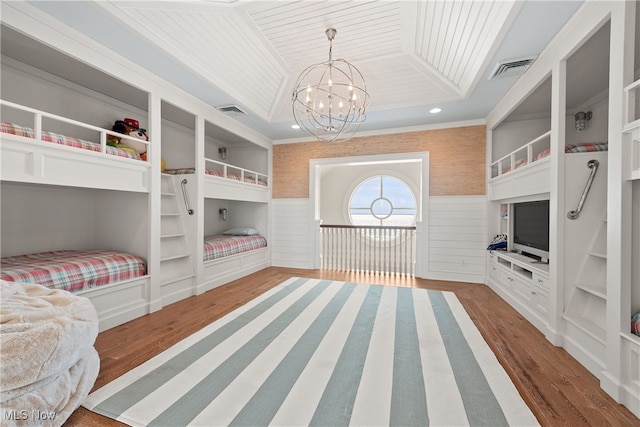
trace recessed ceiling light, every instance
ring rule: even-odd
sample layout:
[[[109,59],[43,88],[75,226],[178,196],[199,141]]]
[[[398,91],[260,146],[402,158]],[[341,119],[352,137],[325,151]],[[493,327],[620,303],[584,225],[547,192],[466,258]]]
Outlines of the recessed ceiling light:
[[[290,126],[292,127],[290,128],[295,129],[300,129],[300,126],[296,124],[294,124]]]
[[[432,114],[435,114],[441,112],[442,110],[441,108],[437,107],[431,109],[428,111]]]

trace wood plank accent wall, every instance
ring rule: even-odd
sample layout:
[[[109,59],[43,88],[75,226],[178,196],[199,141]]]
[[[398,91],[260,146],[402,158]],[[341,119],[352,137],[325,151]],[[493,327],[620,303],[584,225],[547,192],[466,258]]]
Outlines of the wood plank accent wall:
[[[428,151],[430,155],[430,196],[471,195],[485,195],[485,164],[486,126],[481,125],[385,135],[356,138],[342,143],[311,142],[287,144],[276,144],[273,148],[273,181],[272,198],[309,198],[309,160],[313,159],[367,155]]]

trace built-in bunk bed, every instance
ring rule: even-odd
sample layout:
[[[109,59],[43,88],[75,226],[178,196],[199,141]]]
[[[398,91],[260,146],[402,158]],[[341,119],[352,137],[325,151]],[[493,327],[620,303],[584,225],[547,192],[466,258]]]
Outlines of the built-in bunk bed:
[[[151,153],[152,143],[111,131],[114,122],[130,116],[145,122],[147,106],[134,100],[146,99],[144,93],[59,53],[56,76],[49,72],[47,64],[41,61],[48,55],[33,55],[45,47],[19,33],[3,26],[1,126],[0,133],[2,220],[0,275],[2,280],[42,284],[51,288],[67,290],[89,298],[97,309],[101,331],[149,312],[148,237],[149,188],[152,165],[136,152],[107,145],[108,140],[132,141],[143,145]],[[126,97],[118,99],[104,95],[104,87],[117,87]]]
[[[269,150],[223,129],[208,120],[204,120],[204,136],[202,141],[197,140],[194,126],[195,118],[175,106],[163,103],[163,135],[162,148],[167,167],[163,170],[163,182],[168,190],[163,197],[168,214],[176,211],[182,219],[182,226],[189,249],[181,250],[179,240],[171,230],[170,218],[166,218],[167,239],[166,246],[174,245],[183,259],[162,261],[171,277],[188,277],[190,271],[195,271],[197,276],[195,293],[201,293],[269,266],[267,237],[270,194],[269,178],[267,173],[269,165]],[[176,285],[173,293],[186,292],[186,285]]]
[[[491,177],[489,181],[489,186],[492,200],[496,200],[514,196],[518,193],[527,194],[531,192],[545,193],[549,191],[550,173],[549,161],[551,152],[549,146],[550,132],[546,132],[490,164]],[[564,154],[604,152],[608,151],[608,142],[586,142],[565,144]]]
[[[640,102],[639,89],[640,47],[637,42],[640,31],[640,9],[632,2],[586,2],[539,56],[537,60],[487,118],[488,138],[487,166],[488,222],[489,235],[514,232],[514,224],[523,219],[511,208],[529,201],[549,199],[547,265],[512,252],[514,236],[509,235],[507,251],[488,253],[487,284],[543,332],[551,342],[563,348],[597,377],[603,389],[635,414],[640,416],[640,283],[637,259],[640,246],[639,220],[640,134]]]

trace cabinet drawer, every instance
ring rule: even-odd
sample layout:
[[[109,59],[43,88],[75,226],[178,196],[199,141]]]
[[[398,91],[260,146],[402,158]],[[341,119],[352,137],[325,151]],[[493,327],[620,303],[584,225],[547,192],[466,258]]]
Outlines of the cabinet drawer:
[[[533,277],[533,282],[534,286],[535,286],[541,290],[545,291],[548,294],[550,291],[550,280],[547,278],[539,274],[534,274]]]
[[[512,282],[513,280],[511,276],[511,272],[510,271],[503,268],[497,267],[497,280],[500,285],[511,288],[510,287],[512,286]]]
[[[489,262],[487,265],[487,269],[489,277],[492,281],[494,281],[498,280],[498,268],[495,263]]]
[[[531,294],[532,286],[530,281],[527,281],[518,277],[514,277],[511,279],[514,288],[519,294],[527,300],[531,298]]]
[[[533,306],[536,310],[542,314],[546,315],[548,313],[549,301],[549,293],[545,289],[538,286],[534,284],[532,291],[532,298]]]

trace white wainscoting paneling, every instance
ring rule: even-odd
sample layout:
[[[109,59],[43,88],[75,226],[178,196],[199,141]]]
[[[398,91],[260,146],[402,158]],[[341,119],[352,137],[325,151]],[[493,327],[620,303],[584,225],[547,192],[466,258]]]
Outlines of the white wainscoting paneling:
[[[431,196],[429,200],[429,215],[427,219],[429,232],[428,253],[428,271],[426,277],[430,279],[484,283],[486,266],[486,249],[488,242],[486,234],[486,196],[445,196],[435,197]]]
[[[281,267],[314,269],[314,256],[315,242],[312,238],[314,232],[312,229],[314,225],[311,214],[310,200],[305,198],[285,199],[275,197],[272,201],[272,236],[270,244],[271,248],[271,265]]]

